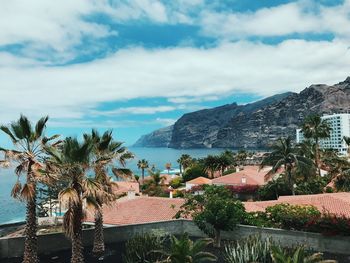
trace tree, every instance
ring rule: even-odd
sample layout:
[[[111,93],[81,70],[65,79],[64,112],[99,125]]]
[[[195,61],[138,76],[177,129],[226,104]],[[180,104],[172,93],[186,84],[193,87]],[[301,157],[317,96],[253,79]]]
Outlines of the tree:
[[[292,146],[292,142],[290,137],[286,138],[287,139],[282,138],[278,139],[277,143],[272,147],[273,151],[264,157],[260,166],[261,169],[266,166],[272,166],[272,169],[267,173],[266,177],[271,178],[280,168],[284,168],[287,178],[288,184],[293,195],[295,195],[294,183],[294,179],[293,173],[296,167],[308,170],[313,164],[311,160],[305,157],[298,154],[296,149]]]
[[[182,154],[178,160],[177,161],[179,164],[180,170],[180,174],[181,174],[186,171],[187,168],[192,164],[192,160],[193,160],[191,156],[187,154]]]
[[[92,164],[90,162],[93,149],[93,144],[87,140],[80,142],[75,138],[67,137],[58,148],[51,147],[47,147],[46,150],[48,154],[51,158],[47,161],[48,171],[52,174],[56,175],[57,178],[65,180],[69,182],[67,187],[61,191],[59,196],[62,203],[66,204],[68,209],[64,215],[63,222],[63,227],[66,235],[71,239],[72,245],[72,252],[71,263],[80,263],[84,262],[82,236],[82,221],[84,216],[83,209],[83,201],[85,201],[87,207],[93,207],[94,209],[99,206],[92,197],[97,195],[101,191],[101,187],[99,183],[92,179],[87,177],[86,173]]]
[[[103,219],[102,206],[105,204],[109,204],[117,198],[113,193],[111,180],[108,174],[108,170],[111,170],[117,177],[128,178],[132,177],[132,173],[129,169],[125,168],[126,161],[133,158],[133,154],[131,153],[124,147],[122,142],[114,141],[111,129],[105,132],[101,136],[98,131],[93,129],[91,134],[84,134],[84,138],[88,143],[92,143],[93,147],[92,154],[92,168],[94,169],[95,179],[101,186],[101,191],[95,196],[91,196],[97,204],[97,208],[95,210],[95,228],[94,237],[93,252],[95,255],[99,255],[103,254],[105,250],[103,230]],[[118,163],[120,167],[115,166]]]
[[[186,181],[184,182],[189,181],[198,177],[208,177],[208,175],[203,165],[199,163],[196,163],[189,167],[183,175],[183,180]]]
[[[150,179],[147,180],[143,186],[143,193],[147,194],[150,196],[163,196],[165,195],[165,191],[163,183],[166,178],[163,176],[161,176],[159,171],[155,172],[153,172],[150,170],[149,169]]]
[[[199,239],[194,242],[190,239],[187,234],[183,234],[179,239],[174,236],[171,236],[171,242],[169,251],[161,251],[166,257],[165,262],[174,263],[196,263],[212,261],[210,262],[216,262],[217,260],[216,256],[211,253],[203,251],[213,241],[210,239]]]
[[[347,152],[348,157],[350,157],[350,137],[344,136],[343,139],[345,142],[347,146],[348,147]]]
[[[204,159],[204,165],[206,172],[208,172],[210,174],[210,178],[214,178],[215,171],[217,171],[219,167],[219,165],[218,156],[210,155],[209,155]]]
[[[225,169],[229,167],[233,163],[229,156],[225,153],[220,154],[217,158],[217,162],[218,170],[219,168],[221,172],[221,176],[225,175],[224,174]]]
[[[166,162],[165,167],[168,172],[168,174],[170,174],[170,170],[172,166],[171,163],[167,163]]]
[[[320,168],[320,149],[319,145],[320,139],[324,139],[329,137],[331,129],[329,125],[326,121],[321,119],[322,118],[318,115],[309,115],[305,120],[302,127],[302,131],[304,135],[304,137],[310,139],[314,140],[315,144],[315,160],[314,158],[316,168],[319,176],[321,175]]]
[[[148,169],[149,168],[149,164],[147,160],[144,159],[140,160],[139,160],[137,164],[139,170],[140,168],[142,172],[142,184],[144,181],[144,173],[145,169]]]
[[[226,231],[231,230],[235,227],[237,223],[241,222],[245,214],[245,210],[243,205],[240,201],[234,200],[229,190],[222,186],[205,186],[203,195],[187,195],[185,202],[181,207],[179,211],[176,215],[177,219],[181,216],[188,217],[192,217],[197,226],[208,235],[214,238],[214,246],[220,247],[221,241],[221,231]]]
[[[49,138],[45,137],[44,134],[48,117],[44,117],[39,120],[33,129],[31,122],[25,116],[21,115],[18,121],[16,121],[7,126],[0,126],[1,131],[8,135],[14,145],[14,149],[10,150],[11,149],[0,148],[0,151],[4,152],[5,159],[0,162],[1,166],[9,167],[11,161],[16,163],[15,174],[17,175],[18,179],[12,190],[12,196],[25,202],[26,202],[26,216],[25,237],[23,263],[33,263],[38,262],[37,247],[37,242],[36,201],[37,198],[36,193],[37,183],[40,182],[46,183],[47,178],[40,172],[43,168],[43,150],[42,146],[52,140],[59,136],[53,136]],[[25,181],[23,186],[20,181],[21,174],[25,174]]]

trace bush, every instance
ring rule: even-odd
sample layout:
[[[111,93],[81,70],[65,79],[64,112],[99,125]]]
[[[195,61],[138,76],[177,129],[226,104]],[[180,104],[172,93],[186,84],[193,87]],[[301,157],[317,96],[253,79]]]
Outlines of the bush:
[[[242,222],[242,224],[247,225],[249,225],[261,227],[274,227],[274,225],[271,221],[270,218],[267,213],[259,211],[257,212],[252,212],[246,213],[246,214]]]
[[[259,188],[258,193],[259,199],[262,200],[274,200],[278,199],[279,196],[291,195],[291,191],[288,186],[289,185],[285,182],[284,178],[278,178],[277,180],[273,180],[268,182],[268,183],[263,186]]]
[[[270,217],[270,220],[278,226],[284,229],[303,230],[305,225],[308,223],[311,218],[318,218],[321,214],[317,208],[313,206],[307,205],[292,205],[283,203],[277,205],[266,208],[266,211]]]
[[[162,259],[162,255],[153,251],[162,251],[164,248],[164,243],[167,238],[167,236],[163,234],[158,234],[152,233],[154,234],[140,234],[135,236],[126,242],[125,249],[125,254],[123,254],[123,263],[138,263],[153,262],[157,262]]]
[[[206,174],[205,169],[203,165],[199,164],[194,164],[193,166],[188,168],[184,174],[183,177],[184,182],[189,181],[198,177],[208,177],[207,172]]]
[[[272,259],[270,254],[270,250],[272,245],[271,239],[269,238],[262,240],[260,236],[250,236],[252,237],[235,242],[230,242],[225,245],[224,256],[225,262],[230,263],[242,263],[253,262],[272,263]]]
[[[234,194],[254,194],[258,192],[259,186],[257,185],[238,185],[236,186],[226,186],[226,188],[232,192]]]
[[[340,235],[349,236],[350,234],[350,219],[344,216],[339,216],[325,212],[319,217],[309,220],[305,226],[305,230],[307,231],[321,233],[325,235],[331,236],[332,235]]]
[[[180,177],[175,177],[177,178],[172,179],[170,183],[170,185],[173,189],[177,189],[178,188],[182,185],[183,181],[184,180]]]
[[[310,179],[306,182],[301,182],[297,184],[297,186],[295,190],[297,195],[317,194],[322,193],[323,193],[324,189],[327,185],[328,184],[328,180],[326,178],[322,177],[319,177]]]

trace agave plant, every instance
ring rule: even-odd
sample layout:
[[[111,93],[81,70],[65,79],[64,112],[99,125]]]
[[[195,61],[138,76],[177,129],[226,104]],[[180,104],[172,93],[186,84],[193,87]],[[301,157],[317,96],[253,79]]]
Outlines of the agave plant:
[[[200,239],[193,241],[189,238],[187,234],[183,234],[179,239],[174,236],[171,237],[171,241],[170,250],[162,253],[167,256],[164,262],[175,263],[195,263],[206,262],[210,261],[215,263],[217,260],[216,256],[211,253],[204,251],[207,246],[213,242],[212,239]]]
[[[277,246],[272,246],[271,249],[271,255],[274,263],[335,263],[338,261],[332,260],[323,260],[323,254],[321,253],[315,253],[311,255],[309,255],[303,246],[300,246],[293,251],[292,253],[288,253],[288,251]]]
[[[272,259],[270,254],[270,250],[272,245],[272,242],[270,238],[263,239],[259,236],[251,236],[246,239],[240,240],[241,241],[227,243],[225,246],[224,253],[225,262],[230,263],[248,263],[252,262],[267,263],[271,263]]]
[[[43,145],[47,144],[50,140],[57,138],[59,136],[54,136],[50,138],[44,137],[44,132],[48,118],[48,117],[41,118],[34,127],[26,117],[22,115],[18,121],[14,122],[7,126],[0,126],[0,130],[7,134],[11,140],[14,146],[14,149],[8,149],[0,148],[5,157],[4,160],[0,161],[0,165],[4,167],[10,167],[11,162],[16,163],[15,174],[17,175],[18,179],[12,190],[12,196],[25,202],[26,202],[26,218],[25,237],[23,263],[34,263],[38,262],[37,249],[37,242],[36,203],[36,191],[37,183],[47,183],[47,179],[41,171],[43,168]],[[20,183],[20,176],[24,174],[26,176],[24,185]]]

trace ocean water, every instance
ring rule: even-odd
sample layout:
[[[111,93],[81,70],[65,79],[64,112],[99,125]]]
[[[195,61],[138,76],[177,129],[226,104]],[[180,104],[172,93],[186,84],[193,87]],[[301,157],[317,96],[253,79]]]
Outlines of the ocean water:
[[[224,149],[191,149],[181,150],[166,148],[150,148],[132,147],[128,149],[135,154],[135,160],[128,162],[127,167],[137,174],[141,174],[141,171],[137,167],[137,161],[140,159],[145,159],[149,161],[150,166],[154,164],[156,168],[161,171],[165,170],[165,164],[169,162],[172,164],[172,168],[178,169],[177,159],[183,154],[188,154],[195,158],[205,157],[209,154],[216,154],[222,152]],[[12,187],[16,180],[13,170],[0,168],[0,224],[22,221],[25,215],[25,205],[19,201],[12,198],[10,195]]]

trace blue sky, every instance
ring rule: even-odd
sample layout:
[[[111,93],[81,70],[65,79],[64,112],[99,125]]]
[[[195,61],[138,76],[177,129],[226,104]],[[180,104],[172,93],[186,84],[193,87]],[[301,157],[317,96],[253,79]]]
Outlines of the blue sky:
[[[146,0],[123,1],[105,0],[48,1],[44,0],[15,0],[2,2],[0,12],[0,121],[5,124],[17,118],[21,112],[35,120],[44,115],[50,115],[49,132],[67,135],[78,135],[94,127],[103,130],[113,128],[117,138],[131,146],[141,135],[171,124],[185,113],[197,110],[235,102],[240,104],[252,102],[267,96],[287,91],[297,92],[314,83],[334,84],[349,76],[350,60],[350,0],[302,0],[298,1],[276,0],[229,0],[225,1],[181,0],[168,1]]]

